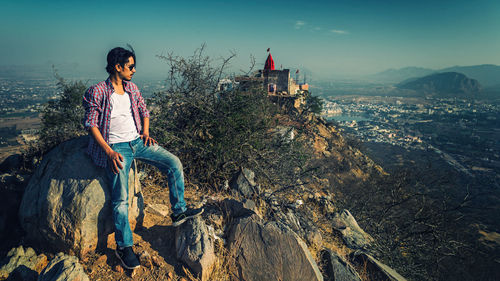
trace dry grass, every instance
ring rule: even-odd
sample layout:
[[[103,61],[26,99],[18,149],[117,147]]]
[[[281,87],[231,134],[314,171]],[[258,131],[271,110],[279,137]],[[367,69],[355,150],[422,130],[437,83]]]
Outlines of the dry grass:
[[[363,264],[358,266],[354,266],[354,267],[359,275],[362,281],[369,281],[371,280],[369,275],[368,268],[368,262],[366,259]]]
[[[183,266],[182,268],[184,272],[185,275],[189,281],[200,281],[200,279],[194,276],[187,268]]]
[[[218,258],[215,264],[211,275],[210,276],[210,280],[218,280],[223,281],[230,280],[231,275],[236,271],[236,261],[234,257],[229,251],[223,244],[222,241],[217,240],[215,244],[215,251]]]
[[[227,281],[231,280],[231,275],[236,272],[236,264],[235,260],[234,255],[231,255],[229,251],[223,244],[220,240],[216,240],[214,244],[215,249],[215,253],[217,258],[212,268],[212,271],[208,279],[209,280],[223,281]],[[190,270],[183,266],[183,270],[185,274],[185,278],[190,281],[201,281],[201,279],[193,274]]]

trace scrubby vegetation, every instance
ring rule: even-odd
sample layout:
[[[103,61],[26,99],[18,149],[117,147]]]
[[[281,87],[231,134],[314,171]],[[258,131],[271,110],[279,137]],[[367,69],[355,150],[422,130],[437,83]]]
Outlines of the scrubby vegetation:
[[[48,102],[44,107],[41,116],[42,125],[39,133],[38,140],[32,141],[23,153],[24,157],[25,167],[30,169],[33,163],[37,163],[40,158],[52,148],[64,141],[86,134],[83,126],[84,110],[82,103],[82,98],[84,93],[88,86],[82,81],[67,81],[56,73],[54,74],[57,81],[57,90],[59,94],[59,98]]]
[[[83,81],[65,81],[63,78],[56,74],[58,89],[60,95],[59,99],[48,102],[45,106],[42,113],[42,128],[40,134],[40,142],[47,147],[52,147],[64,141],[75,137],[81,135],[84,131],[83,125],[84,109],[82,105],[82,96],[88,86]]]
[[[153,113],[151,131],[158,141],[182,159],[187,177],[202,187],[218,190],[241,166],[249,168],[264,176],[267,183],[284,185],[291,184],[301,176],[308,153],[308,149],[295,139],[287,138],[287,133],[279,132],[276,126],[281,112],[279,108],[271,103],[263,89],[257,88],[244,92],[235,87],[228,90],[221,90],[219,84],[221,77],[226,76],[226,67],[234,55],[222,59],[218,66],[213,66],[214,61],[204,54],[202,45],[192,56],[185,58],[170,55],[160,57],[169,64],[168,90],[154,94],[151,107]],[[317,110],[320,105],[316,104],[310,108]],[[282,130],[293,130],[291,126]]]

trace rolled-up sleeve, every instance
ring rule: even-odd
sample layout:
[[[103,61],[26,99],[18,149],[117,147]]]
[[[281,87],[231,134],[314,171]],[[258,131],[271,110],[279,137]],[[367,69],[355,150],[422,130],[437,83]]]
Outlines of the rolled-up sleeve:
[[[85,110],[84,126],[87,130],[93,127],[98,127],[99,114],[102,113],[101,103],[102,95],[93,87],[91,87],[85,92],[82,103]]]

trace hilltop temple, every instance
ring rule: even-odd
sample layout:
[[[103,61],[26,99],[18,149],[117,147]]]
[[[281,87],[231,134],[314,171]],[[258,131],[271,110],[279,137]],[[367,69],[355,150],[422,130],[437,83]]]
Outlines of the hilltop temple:
[[[260,69],[251,76],[243,76],[235,77],[235,82],[238,82],[241,88],[245,90],[251,87],[254,87],[260,84],[266,89],[269,95],[290,96],[300,95],[309,90],[309,85],[305,81],[301,84],[293,79],[290,74],[290,69],[285,69],[279,70],[275,69],[275,63],[270,52],[264,65],[264,69]],[[296,73],[298,74],[298,69]]]

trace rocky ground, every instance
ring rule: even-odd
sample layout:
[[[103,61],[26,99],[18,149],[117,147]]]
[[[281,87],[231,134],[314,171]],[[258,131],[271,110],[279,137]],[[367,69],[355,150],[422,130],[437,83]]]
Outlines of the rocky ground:
[[[104,252],[92,254],[80,262],[91,280],[197,280],[186,265],[176,258],[175,242],[175,230],[172,226],[168,211],[170,207],[167,189],[155,184],[156,180],[152,179],[143,179],[143,189],[146,205],[143,226],[134,232],[135,251],[140,257],[142,267],[133,271],[123,270],[114,254],[114,242],[111,234],[108,245]],[[326,265],[322,263],[321,250],[325,248],[332,249],[337,253],[345,258],[352,252],[342,241],[342,235],[333,229],[330,222],[323,214],[332,214],[336,211],[334,206],[325,194],[320,191],[303,189],[299,190],[288,191],[278,195],[267,194],[263,199],[257,198],[254,210],[264,217],[273,217],[284,222],[294,224],[297,231],[300,224],[307,216],[312,216],[306,227],[309,231],[302,230],[306,242],[311,253],[320,266],[320,270],[326,274]],[[189,205],[196,207],[204,205],[206,210],[202,216],[204,221],[215,230],[215,234],[220,237],[217,255],[219,260],[212,274],[220,279],[211,280],[229,280],[230,274],[229,270],[231,259],[228,252],[224,248],[224,226],[228,224],[222,210],[217,210],[225,199],[232,199],[232,195],[200,192],[188,184],[186,192],[186,200]],[[300,215],[300,220],[296,216]]]
[[[194,207],[204,207],[205,211],[199,219],[190,220],[177,229],[171,226],[168,190],[164,179],[152,168],[140,168],[139,176],[145,205],[136,207],[143,210],[144,214],[134,230],[134,249],[140,258],[142,266],[133,271],[123,269],[114,254],[115,245],[112,233],[108,236],[104,247],[99,247],[79,236],[78,223],[72,222],[77,231],[68,238],[69,228],[63,231],[55,225],[60,221],[49,224],[54,235],[46,236],[54,242],[60,234],[64,238],[60,245],[65,252],[81,257],[76,263],[75,257],[56,255],[58,251],[47,251],[40,244],[28,242],[34,239],[11,238],[10,246],[3,244],[4,249],[14,247],[0,264],[0,280],[24,276],[31,276],[29,280],[42,279],[55,271],[72,272],[78,276],[86,275],[89,280],[405,280],[401,276],[374,258],[373,239],[359,227],[349,211],[338,209],[335,202],[335,186],[350,181],[362,181],[368,179],[370,172],[383,173],[382,169],[355,149],[351,148],[337,131],[322,120],[313,117],[305,127],[308,139],[323,170],[328,170],[324,177],[312,176],[295,184],[293,188],[259,185],[259,176],[244,167],[234,177],[232,181],[218,191],[200,189],[187,180],[185,197],[188,204]],[[43,183],[46,172],[58,172],[58,166],[42,165],[43,171],[33,175]],[[9,184],[11,192],[23,190],[27,183],[22,178]],[[60,159],[72,154],[64,149],[54,162],[59,163]],[[35,221],[35,230],[44,235],[43,224]],[[17,214],[11,211],[9,215],[3,217],[6,222]],[[84,181],[75,189],[81,191],[81,184],[92,186],[92,182]],[[90,248],[77,244],[84,239]],[[24,245],[24,250],[14,250],[18,245]],[[62,192],[65,201],[72,197]],[[50,178],[49,186],[53,184],[55,176]],[[59,209],[57,218],[66,210]],[[35,253],[27,248],[32,245],[35,249]],[[334,169],[326,163],[334,164]]]

